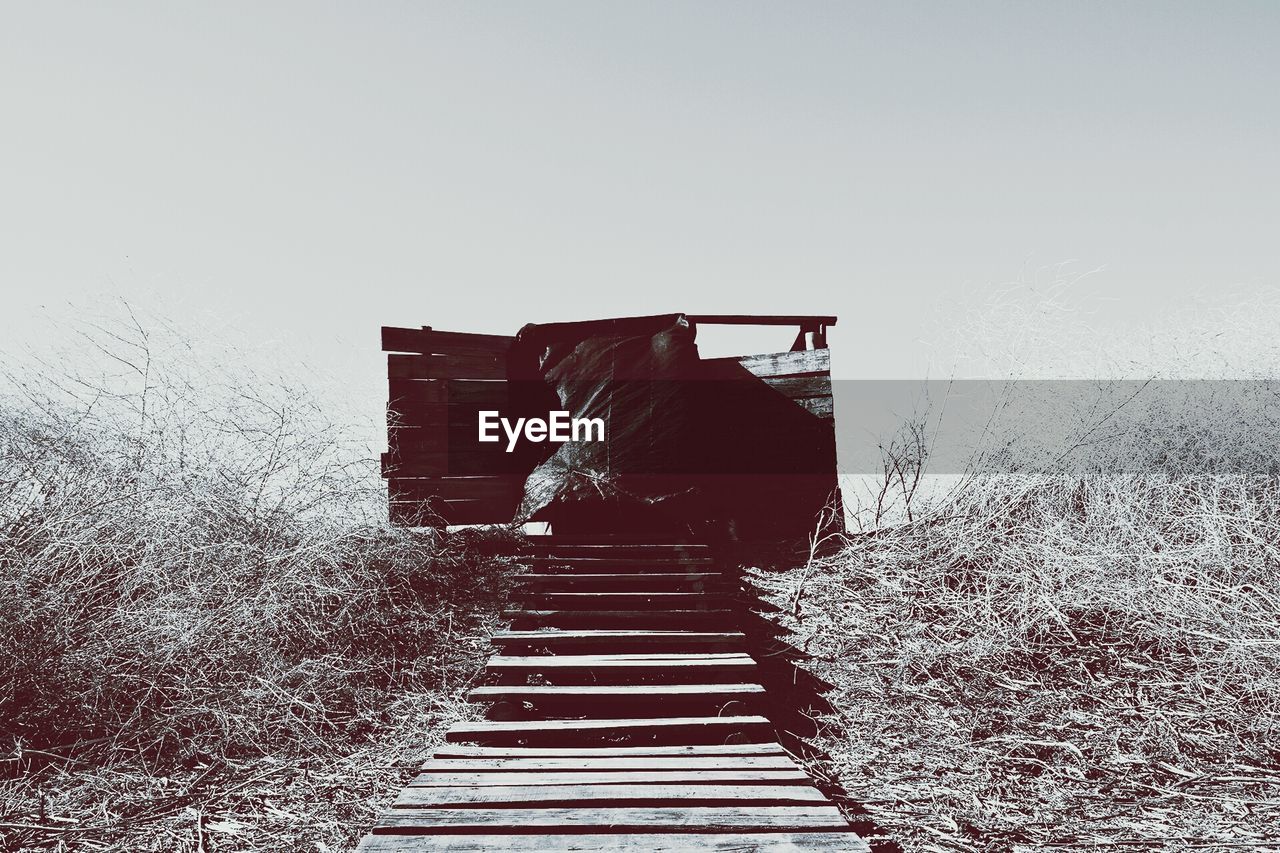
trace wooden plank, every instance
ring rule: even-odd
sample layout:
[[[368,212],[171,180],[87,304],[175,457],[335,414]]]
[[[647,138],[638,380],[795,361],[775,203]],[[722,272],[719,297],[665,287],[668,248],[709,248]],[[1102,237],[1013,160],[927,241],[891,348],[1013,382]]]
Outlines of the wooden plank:
[[[811,784],[812,780],[802,768],[790,769],[763,769],[709,770],[695,769],[673,770],[591,771],[541,772],[514,771],[433,772],[414,776],[408,784],[417,787],[425,786],[448,787],[496,785],[501,786],[522,785],[642,784]]]
[[[541,748],[519,747],[501,747],[445,744],[437,748],[434,758],[478,757],[512,757],[516,758],[549,757],[634,757],[657,756],[762,755],[787,755],[780,743],[773,743],[655,746],[650,745],[619,747],[551,747]]]
[[[731,645],[745,642],[745,633],[731,631],[717,632],[641,630],[552,630],[536,631],[499,631],[490,638],[494,645],[526,645],[551,647],[567,645],[633,645],[637,646],[700,645]]]
[[[642,581],[668,584],[684,582],[703,582],[733,579],[736,575],[715,571],[687,572],[633,572],[621,571],[617,572],[596,573],[586,572],[579,573],[533,574],[525,575],[522,579],[531,582],[552,582],[569,585],[580,585],[603,581],[613,583],[629,581]]]
[[[405,477],[451,475],[456,476],[502,474],[527,476],[527,463],[522,461],[513,453],[508,453],[496,444],[480,442],[474,433],[458,434],[457,430],[426,427],[388,427],[387,432],[388,451],[383,457],[383,476],[407,476]]]
[[[514,507],[522,494],[523,478],[508,475],[458,476],[409,478],[397,477],[388,479],[389,496],[392,501],[403,502],[428,501],[434,499],[491,501],[497,505]]]
[[[767,805],[798,805],[831,802],[815,787],[800,785],[652,785],[481,786],[449,787],[411,787],[403,789],[393,804],[394,808],[457,808],[478,807],[489,808],[510,807],[531,808],[630,807],[669,804],[674,801],[686,806],[736,805],[748,804]]]
[[[411,478],[427,476],[527,475],[526,466],[513,454],[507,454],[501,451],[469,449],[448,451],[444,450],[429,450],[419,451],[415,446],[401,446],[381,455],[382,477],[387,478],[400,477]]]
[[[420,773],[495,772],[563,773],[570,772],[610,772],[644,770],[707,770],[730,771],[753,770],[789,770],[800,766],[787,755],[693,755],[629,756],[509,757],[429,759],[420,767]],[[535,723],[523,725],[550,725],[554,723]],[[691,719],[725,719],[712,717]],[[629,719],[621,722],[630,723],[635,721]]]
[[[389,503],[389,514],[391,522],[396,525],[409,527],[422,526],[482,524],[511,524],[515,505],[506,505],[491,501],[469,500],[432,500],[434,501],[394,502]]]
[[[733,315],[711,314],[687,314],[687,320],[692,324],[734,325],[761,325],[834,326],[837,322],[837,316],[817,315]]]
[[[686,717],[639,719],[598,719],[500,722],[490,721],[456,724],[445,733],[448,742],[521,739],[543,741],[554,738],[561,745],[586,739],[642,737],[691,737],[721,739],[733,733],[758,740],[773,738],[773,728],[767,719],[757,716],[724,716],[720,717]]]
[[[660,556],[682,552],[709,554],[714,550],[705,543],[677,540],[668,537],[656,538],[652,536],[629,536],[620,534],[581,535],[531,534],[528,538],[529,547],[535,549],[547,549],[566,555],[578,554],[584,556],[626,553],[639,553]]]
[[[754,355],[731,358],[708,359],[703,361],[712,375],[732,375],[738,369],[744,370],[758,378],[810,375],[830,372],[830,350],[823,348],[819,349]]]
[[[630,834],[582,834],[552,835],[540,833],[532,835],[369,835],[362,841],[356,853],[553,853],[636,853],[638,840]],[[641,849],[647,853],[869,853],[870,849],[865,841],[851,831],[829,831],[809,833],[739,831],[731,833],[645,833]]]
[[[447,453],[453,450],[464,450],[470,452],[491,452],[494,445],[478,443],[478,440],[465,442],[458,448],[450,448],[450,430],[442,428],[432,427],[401,426],[391,423],[387,430],[389,448],[394,455],[402,454]]]
[[[505,353],[514,341],[514,336],[457,332],[432,329],[428,327],[417,328],[385,327],[381,329],[382,350],[389,352],[418,353],[449,353],[457,351],[493,351]]]
[[[389,400],[387,407],[388,422],[405,427],[424,427],[447,428],[453,430],[455,435],[469,434],[478,440],[479,412],[492,409],[499,412],[499,417],[508,414],[498,407],[478,403],[424,402],[403,398]],[[486,443],[497,446],[500,451],[505,452],[506,440],[499,426],[493,433],[503,437],[498,441]]]
[[[812,806],[675,807],[563,809],[468,809],[394,810],[380,817],[373,828],[373,833],[460,833],[480,831],[495,833],[522,833],[581,832],[589,826],[615,833],[673,831],[721,831],[747,828],[792,831],[849,830],[848,824],[834,805]]]
[[[621,546],[651,548],[688,548],[701,549],[709,547],[704,543],[685,539],[668,534],[602,533],[554,534],[535,534],[528,537],[530,544],[535,547],[589,546],[615,548]]]
[[[691,556],[685,555],[645,554],[617,554],[615,549],[607,549],[607,552],[589,556],[573,555],[533,555],[523,558],[537,565],[576,566],[598,570],[602,567],[673,567],[676,571],[691,566],[705,566],[713,564],[716,560],[708,553]]]
[[[614,557],[532,557],[521,559],[536,569],[549,573],[574,571],[592,574],[615,573],[628,573],[640,570],[655,573],[669,573],[682,574],[700,568],[713,566],[715,561],[709,557],[674,558]]]
[[[647,591],[625,592],[562,592],[536,593],[518,590],[517,595],[532,609],[608,609],[615,608],[628,610],[651,609],[699,609],[724,606],[732,600],[728,595],[712,592],[661,592]]]
[[[508,404],[511,384],[505,380],[431,379],[429,380],[388,378],[388,399],[393,405],[402,401],[411,405],[438,403],[485,405],[497,408]]]
[[[799,399],[792,401],[799,405],[812,415],[822,419],[834,419],[834,405],[832,397],[814,397],[816,398]]]
[[[611,628],[624,625],[655,628],[687,625],[701,627],[712,625],[728,625],[737,619],[737,611],[728,609],[714,610],[645,610],[635,611],[607,610],[511,610],[504,611],[504,618],[524,624],[543,626],[571,627],[606,626]]]
[[[671,653],[664,655],[654,654],[494,656],[486,663],[486,672],[495,675],[542,675],[559,680],[574,676],[592,679],[622,677],[673,680],[697,677],[722,679],[750,677],[757,669],[756,660],[743,653],[702,653],[688,654]]]
[[[813,398],[831,397],[833,393],[831,377],[825,374],[799,376],[764,377],[763,381],[776,391],[790,399],[795,400]]]
[[[603,574],[581,573],[530,574],[519,577],[519,584],[545,591],[622,590],[682,591],[679,587],[696,587],[695,592],[708,585],[722,584],[731,580],[736,580],[736,576],[718,572],[666,573],[626,573],[620,572]]]
[[[506,379],[506,367],[505,358],[486,355],[410,355],[393,354],[388,356],[388,375],[390,379],[422,380],[445,379],[498,380]]]
[[[693,701],[721,704],[729,701],[755,699],[766,693],[762,685],[750,683],[729,683],[725,684],[650,684],[614,685],[492,685],[473,688],[468,694],[468,702],[528,702],[538,706],[553,701],[557,703],[575,703],[570,707],[579,711],[575,716],[590,716],[593,708],[607,700],[639,703]]]

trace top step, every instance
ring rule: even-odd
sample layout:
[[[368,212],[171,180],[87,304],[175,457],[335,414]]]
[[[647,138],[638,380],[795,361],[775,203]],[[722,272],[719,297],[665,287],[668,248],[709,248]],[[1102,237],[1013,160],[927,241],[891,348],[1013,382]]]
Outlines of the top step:
[[[633,546],[655,548],[682,548],[705,549],[708,545],[691,541],[681,541],[670,536],[658,536],[639,534],[551,534],[549,535],[531,535],[526,538],[532,545],[541,547],[550,546],[618,547]]]
[[[686,573],[692,570],[712,568],[714,561],[709,557],[669,557],[651,558],[640,556],[603,555],[590,557],[550,555],[521,556],[520,562],[529,564],[541,573],[567,572],[610,573],[629,573],[640,571],[659,573]]]

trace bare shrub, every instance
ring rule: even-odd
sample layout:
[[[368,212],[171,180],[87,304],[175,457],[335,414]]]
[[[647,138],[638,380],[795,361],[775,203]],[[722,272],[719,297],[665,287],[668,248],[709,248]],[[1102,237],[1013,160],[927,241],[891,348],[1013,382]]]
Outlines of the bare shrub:
[[[929,466],[936,419],[924,418],[928,440],[886,445],[886,493],[908,494],[911,511],[887,519],[872,499],[866,528],[846,537],[843,548],[783,574],[756,573],[786,614],[801,589],[809,606],[801,619],[785,619],[816,675],[833,685],[820,739],[843,785],[906,850],[1002,851],[1068,847],[1099,849],[1146,846],[1214,850],[1274,847],[1280,819],[1280,481],[1277,477],[1275,390],[1266,383],[1187,383],[1151,395],[1145,383],[1103,377],[1073,401],[1053,385],[1007,381],[970,448],[972,456],[939,488],[903,492],[900,471]],[[1229,370],[1236,357],[1214,348],[1235,343],[1214,338],[1193,349],[1207,376],[1256,378],[1257,361]],[[1033,327],[1024,336],[1058,346],[1084,347],[1074,321],[1065,334]],[[1197,376],[1192,362],[1173,359],[1168,376]],[[1008,334],[1021,323],[1036,326],[1034,312],[1015,312]],[[1241,352],[1270,351],[1264,346],[1245,340]]]
[[[202,801],[199,785],[178,799],[156,799],[168,776],[188,766],[206,787],[213,778],[236,791],[262,767],[253,760],[328,762],[381,737],[405,748],[404,735],[390,735],[407,720],[423,726],[419,713],[407,714],[403,696],[443,714],[483,663],[488,628],[504,600],[502,535],[439,538],[385,528],[385,500],[361,422],[342,422],[313,389],[279,371],[261,372],[229,350],[197,353],[191,340],[162,322],[124,312],[115,318],[77,325],[80,346],[67,354],[9,363],[0,412],[0,725],[9,752],[3,767],[20,782],[0,791],[0,813],[19,814],[10,842],[55,843],[66,824],[39,831],[47,805],[81,821],[92,808],[100,816],[74,830],[124,849],[176,849],[163,841],[120,840],[140,822],[119,798],[150,797],[158,816],[185,824],[182,810]],[[326,824],[326,837],[344,839],[358,830]],[[64,775],[94,767],[115,768],[109,775]],[[276,836],[255,842],[268,849],[287,849]]]

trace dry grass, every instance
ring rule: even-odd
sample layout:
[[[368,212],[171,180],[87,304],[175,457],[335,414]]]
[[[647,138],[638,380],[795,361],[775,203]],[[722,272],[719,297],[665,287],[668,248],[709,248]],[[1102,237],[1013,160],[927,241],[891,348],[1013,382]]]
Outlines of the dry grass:
[[[490,629],[504,601],[508,535],[434,538],[384,529],[385,507],[376,470],[352,425],[335,421],[309,387],[295,380],[255,372],[229,358],[192,358],[183,336],[126,314],[117,323],[80,326],[84,345],[76,357],[11,371],[0,409],[0,744],[0,850],[344,850],[361,833],[423,747],[466,710],[460,694],[483,664]]]
[[[836,553],[782,574],[759,572],[758,581],[787,612],[799,593],[799,618],[786,618],[795,645],[813,655],[809,670],[834,686],[819,742],[844,786],[907,851],[1157,848],[1223,850],[1251,847],[1277,849],[1280,827],[1280,488],[1275,479],[1236,476],[1078,478],[994,476],[978,479],[918,522],[846,538]]]

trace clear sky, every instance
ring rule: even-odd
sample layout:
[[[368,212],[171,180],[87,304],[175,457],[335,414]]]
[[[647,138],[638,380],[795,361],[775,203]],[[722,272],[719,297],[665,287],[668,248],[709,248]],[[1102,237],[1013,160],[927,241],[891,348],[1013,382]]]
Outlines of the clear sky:
[[[1076,285],[1105,329],[1125,326],[1216,287],[1251,293],[1280,283],[1280,2],[518,2],[82,2],[4,2],[0,27],[0,272],[10,336],[29,327],[32,314],[109,291],[144,301],[164,293],[169,312],[213,312],[251,335],[296,337],[319,362],[354,359],[380,388],[377,326],[388,324],[511,333],[525,322],[673,311],[840,314],[832,339],[840,376],[898,377],[920,374],[928,330],[989,287],[1063,260],[1104,271]]]

